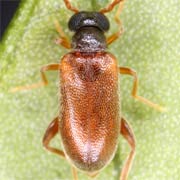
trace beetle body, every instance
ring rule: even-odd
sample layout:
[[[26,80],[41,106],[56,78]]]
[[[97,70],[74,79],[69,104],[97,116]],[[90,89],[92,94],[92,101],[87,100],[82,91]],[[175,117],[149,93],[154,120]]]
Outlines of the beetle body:
[[[109,23],[107,19],[103,14],[96,12],[80,12],[74,15],[73,15],[69,22],[69,29],[76,32],[75,33],[72,39],[72,45],[73,51],[64,56],[61,62],[61,68],[60,72],[62,103],[62,110],[60,113],[60,123],[59,129],[61,136],[62,142],[67,159],[79,169],[92,173],[98,171],[106,165],[112,159],[116,149],[120,129],[119,125],[120,121],[119,113],[118,92],[118,66],[115,57],[105,51],[106,49],[106,39],[103,32],[109,28]]]
[[[132,130],[126,120],[120,114],[119,82],[118,73],[133,75],[135,74],[131,69],[123,67],[118,67],[116,58],[112,54],[107,51],[107,46],[119,37],[121,33],[121,27],[117,32],[106,38],[105,33],[109,28],[109,22],[104,13],[111,11],[115,5],[124,1],[122,0],[115,0],[108,6],[98,12],[93,12],[79,11],[70,4],[69,0],[63,0],[68,8],[76,13],[70,18],[68,25],[70,30],[74,32],[71,43],[62,31],[58,22],[55,22],[56,28],[60,35],[60,37],[57,42],[71,51],[64,56],[59,64],[50,64],[42,67],[41,72],[44,86],[48,84],[44,72],[48,70],[59,70],[60,86],[59,92],[60,96],[59,102],[60,106],[59,116],[55,117],[46,130],[43,140],[43,144],[46,149],[63,157],[69,161],[72,166],[74,180],[77,180],[76,168],[85,172],[92,177],[93,177],[113,159],[117,148],[119,134],[122,134],[131,147],[131,151],[123,168],[120,176],[120,180],[126,180],[135,154],[135,138]],[[63,149],[62,150],[49,146],[51,139],[58,133],[60,133]],[[119,16],[122,5],[120,5],[116,17],[117,22],[120,28],[121,26]],[[137,84],[135,81],[135,87]]]
[[[60,114],[60,131],[65,154],[68,159],[78,168],[84,171],[91,172],[98,171],[106,165],[112,159],[116,149],[120,129],[119,124],[120,124],[118,96],[118,67],[115,58],[110,54],[106,52],[96,53],[98,52],[90,53],[81,53],[73,52],[64,56],[61,63],[61,69],[60,73],[61,83],[62,105],[62,110]]]
[[[58,116],[54,118],[48,127],[43,138],[43,144],[46,149],[63,157],[69,160],[73,167],[73,174],[74,180],[77,180],[76,168],[86,172],[89,176],[93,177],[112,160],[117,149],[118,137],[120,133],[126,140],[131,148],[127,159],[122,168],[119,178],[121,180],[127,180],[128,174],[130,170],[135,154],[136,143],[134,134],[132,129],[125,118],[120,114],[118,82],[118,73],[134,76],[134,82],[132,92],[132,96],[136,99],[160,111],[164,111],[164,108],[137,94],[138,82],[137,72],[132,69],[127,67],[118,67],[116,58],[111,54],[107,52],[107,46],[117,39],[122,33],[122,24],[119,17],[121,11],[123,7],[124,0],[115,0],[106,7],[97,12],[92,12],[80,11],[73,7],[69,0],[64,0],[67,8],[75,13],[70,19],[68,25],[70,30],[75,32],[71,44],[63,32],[58,22],[55,22],[56,29],[60,36],[56,42],[66,48],[72,50],[64,56],[59,64],[49,64],[42,67],[41,72],[42,82],[28,86],[21,86],[11,90],[14,92],[18,90],[37,88],[49,84],[45,75],[45,71],[52,70],[58,70],[60,78],[60,111]],[[119,5],[115,18],[119,28],[117,32],[106,38],[104,34],[109,28],[109,22],[104,13],[110,12],[118,3]],[[60,132],[63,148],[63,150],[58,149],[50,146],[50,143],[54,136]]]

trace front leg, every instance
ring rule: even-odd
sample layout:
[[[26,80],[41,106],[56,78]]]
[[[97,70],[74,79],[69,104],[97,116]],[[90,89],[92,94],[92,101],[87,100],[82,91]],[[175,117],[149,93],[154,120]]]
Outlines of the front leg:
[[[125,1],[126,0],[121,0],[121,1],[120,3],[117,11],[114,18],[116,22],[118,25],[118,31],[113,34],[107,38],[107,43],[108,45],[112,43],[120,37],[123,33],[124,32],[121,20],[120,19],[120,15],[123,9],[123,8]]]
[[[61,45],[65,48],[67,49],[71,49],[71,45],[69,40],[63,31],[60,24],[59,23],[55,18],[54,22],[55,26],[57,32],[59,33],[60,37],[55,40],[55,43],[59,45]]]

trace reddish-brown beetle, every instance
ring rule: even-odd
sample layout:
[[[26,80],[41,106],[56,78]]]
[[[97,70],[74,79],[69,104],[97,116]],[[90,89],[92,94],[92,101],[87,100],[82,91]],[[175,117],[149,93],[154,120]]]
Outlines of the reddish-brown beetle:
[[[79,12],[76,8],[72,7],[68,0],[64,0],[66,7],[76,13],[71,18],[69,22],[69,29],[75,32],[70,44],[57,21],[55,22],[56,28],[61,37],[56,42],[66,48],[74,50],[64,56],[59,64],[51,64],[41,67],[41,73],[43,82],[27,87],[20,87],[15,90],[34,88],[49,84],[43,72],[50,70],[59,70],[60,82],[61,86],[60,91],[61,97],[60,102],[61,106],[59,115],[51,122],[45,133],[43,140],[43,144],[46,149],[67,159],[73,165],[73,178],[77,180],[76,168],[85,172],[92,177],[98,174],[98,172],[112,160],[117,148],[119,134],[122,134],[129,144],[131,148],[130,153],[124,165],[120,176],[120,180],[126,180],[135,154],[135,138],[132,130],[126,121],[119,112],[118,81],[118,73],[132,75],[134,78],[134,84],[132,92],[133,97],[161,111],[162,108],[137,94],[138,81],[136,72],[130,68],[124,67],[118,68],[116,58],[111,54],[106,51],[106,47],[120,36],[122,32],[121,22],[119,16],[123,6],[124,0],[115,0],[108,6],[98,12],[89,12],[83,11]],[[119,2],[119,7],[115,19],[119,26],[119,31],[106,39],[104,32],[109,29],[109,22],[104,14],[112,10]],[[60,133],[63,147],[63,151],[49,146],[50,141],[58,132]]]

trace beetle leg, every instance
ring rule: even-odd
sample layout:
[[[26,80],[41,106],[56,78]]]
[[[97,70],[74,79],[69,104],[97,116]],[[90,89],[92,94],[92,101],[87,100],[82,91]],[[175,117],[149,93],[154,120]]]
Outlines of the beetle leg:
[[[28,90],[41,87],[47,85],[48,85],[48,81],[45,75],[45,71],[54,70],[52,71],[57,70],[61,69],[60,68],[60,64],[47,64],[49,65],[44,65],[46,66],[41,67],[40,73],[41,73],[42,82],[41,82],[34,84],[25,86],[21,86],[17,87],[11,89],[10,92],[14,92],[24,90]]]
[[[117,11],[114,18],[115,18],[116,23],[118,24],[119,30],[118,31],[107,38],[107,43],[108,45],[115,41],[117,39],[123,34],[123,30],[122,23],[119,16],[120,16],[120,14],[122,11],[124,4],[125,0],[122,0],[120,3]]]
[[[71,45],[68,38],[67,37],[64,33],[62,29],[60,24],[59,24],[58,20],[55,19],[54,22],[56,30],[59,34],[61,36],[59,38],[55,40],[55,43],[61,45],[66,48],[69,49],[71,48]]]
[[[58,132],[58,128],[59,120],[57,116],[49,125],[47,129],[43,138],[43,146],[48,150],[61,156],[61,157],[65,157],[65,155],[63,151],[52,147],[50,146],[49,145],[50,142]]]
[[[138,79],[136,71],[135,71],[132,69],[125,67],[120,67],[119,70],[120,73],[123,74],[130,75],[134,77],[134,81],[132,93],[132,96],[136,99],[150,106],[159,111],[163,111],[166,109],[160,106],[161,105],[156,104],[145,98],[141,96],[137,95],[138,81]]]
[[[42,142],[43,142],[43,146],[49,151],[58,155],[64,158],[65,158],[65,155],[63,151],[53,147],[49,146],[51,140],[57,135],[59,128],[58,129],[59,125],[59,118],[57,117],[55,118],[54,118],[52,122],[49,125],[44,135]],[[73,178],[74,180],[78,180],[77,172],[75,168],[73,166],[72,168],[72,172]]]
[[[74,180],[78,180],[77,170],[72,166],[72,170],[73,178]]]
[[[127,141],[131,148],[131,150],[123,167],[120,175],[120,180],[126,180],[128,176],[129,171],[131,168],[135,154],[135,150],[136,144],[135,137],[132,129],[124,118],[121,118],[121,123],[120,132],[122,135]]]

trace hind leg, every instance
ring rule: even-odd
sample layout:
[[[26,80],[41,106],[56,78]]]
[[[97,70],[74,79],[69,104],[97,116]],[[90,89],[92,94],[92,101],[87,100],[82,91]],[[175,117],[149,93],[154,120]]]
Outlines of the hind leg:
[[[50,142],[55,136],[58,132],[58,125],[59,121],[57,116],[49,125],[44,135],[43,140],[43,145],[47,150],[57,154],[62,157],[65,158],[65,155],[63,151],[52,147],[48,145],[50,144]]]
[[[72,165],[72,170],[73,180],[78,180],[78,176],[77,171]]]
[[[49,145],[52,139],[56,136],[59,131],[59,118],[57,117],[55,118],[54,118],[52,122],[49,125],[47,129],[43,138],[43,146],[49,151],[58,155],[63,158],[65,158],[65,155],[63,151],[59,149],[52,147]],[[76,171],[74,167],[72,167],[72,172],[73,178],[74,180],[78,180],[77,172]]]
[[[136,145],[135,138],[134,134],[131,128],[127,122],[123,117],[121,120],[121,127],[120,131],[121,135],[125,138],[130,146],[131,150],[122,169],[119,180],[127,180],[128,174],[131,168],[135,154],[135,149]]]

